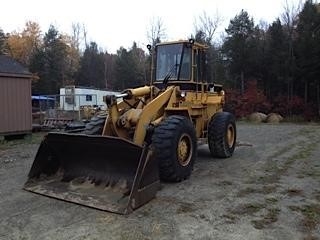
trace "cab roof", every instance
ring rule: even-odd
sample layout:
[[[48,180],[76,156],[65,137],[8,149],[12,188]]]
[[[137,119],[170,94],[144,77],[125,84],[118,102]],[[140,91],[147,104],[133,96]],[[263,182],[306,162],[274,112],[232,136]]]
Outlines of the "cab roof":
[[[188,43],[193,40],[194,42],[193,45],[194,45],[199,48],[207,49],[210,47],[204,44],[200,44],[202,43],[197,42],[192,39],[189,40],[183,40],[171,41],[163,42],[156,44],[156,46],[167,45],[175,44]]]

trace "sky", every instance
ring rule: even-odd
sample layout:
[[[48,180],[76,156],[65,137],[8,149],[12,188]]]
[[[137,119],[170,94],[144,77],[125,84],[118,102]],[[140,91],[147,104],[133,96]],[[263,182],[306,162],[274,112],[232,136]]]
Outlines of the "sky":
[[[130,48],[134,40],[143,50],[148,43],[147,33],[150,28],[153,19],[161,18],[166,34],[166,40],[172,40],[187,39],[194,31],[194,26],[196,19],[204,13],[213,18],[217,13],[224,19],[216,33],[216,37],[219,37],[231,20],[243,9],[248,12],[257,25],[262,20],[268,23],[271,23],[284,12],[284,7],[287,1],[289,5],[298,6],[300,2],[304,2],[304,0],[192,0],[108,0],[57,0],[53,1],[43,0],[6,0],[1,3],[0,8],[0,27],[5,33],[15,31],[13,30],[22,31],[26,22],[30,20],[39,23],[43,32],[46,32],[51,24],[55,26],[61,33],[66,33],[71,34],[72,23],[79,23],[85,26],[87,33],[87,40],[96,42],[100,48],[109,53],[115,53],[121,46],[125,48]]]

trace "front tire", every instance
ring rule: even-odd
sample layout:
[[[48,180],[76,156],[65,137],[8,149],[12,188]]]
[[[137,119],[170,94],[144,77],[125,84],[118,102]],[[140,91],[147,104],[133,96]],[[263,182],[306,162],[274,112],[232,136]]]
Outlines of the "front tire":
[[[235,148],[236,142],[236,128],[235,119],[234,115],[228,112],[219,112],[214,115],[210,121],[208,128],[208,143],[211,154],[214,157],[227,158],[232,156]]]
[[[152,144],[155,150],[155,157],[159,164],[159,174],[161,180],[171,182],[178,182],[188,178],[191,174],[196,156],[197,150],[196,135],[194,127],[191,121],[186,117],[178,115],[173,115],[166,118],[160,125],[155,128],[152,138]]]

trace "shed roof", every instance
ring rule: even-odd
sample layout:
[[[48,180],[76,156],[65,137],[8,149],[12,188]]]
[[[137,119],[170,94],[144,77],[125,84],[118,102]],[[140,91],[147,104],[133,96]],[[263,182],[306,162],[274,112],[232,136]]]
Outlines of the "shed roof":
[[[31,74],[28,70],[28,69],[23,66],[18,62],[10,57],[4,55],[0,55],[0,73],[14,74],[25,75],[31,75]]]

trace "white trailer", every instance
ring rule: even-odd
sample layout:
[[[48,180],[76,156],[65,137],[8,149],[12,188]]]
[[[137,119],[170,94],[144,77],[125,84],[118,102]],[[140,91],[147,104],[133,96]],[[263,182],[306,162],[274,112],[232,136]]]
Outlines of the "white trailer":
[[[106,107],[106,105],[103,100],[103,96],[110,95],[119,94],[119,92],[116,92],[103,90],[92,88],[81,87],[73,86],[67,86],[63,88],[60,88],[60,108],[61,110],[70,111],[78,111],[82,108],[80,107],[89,106],[102,107],[102,108]]]

